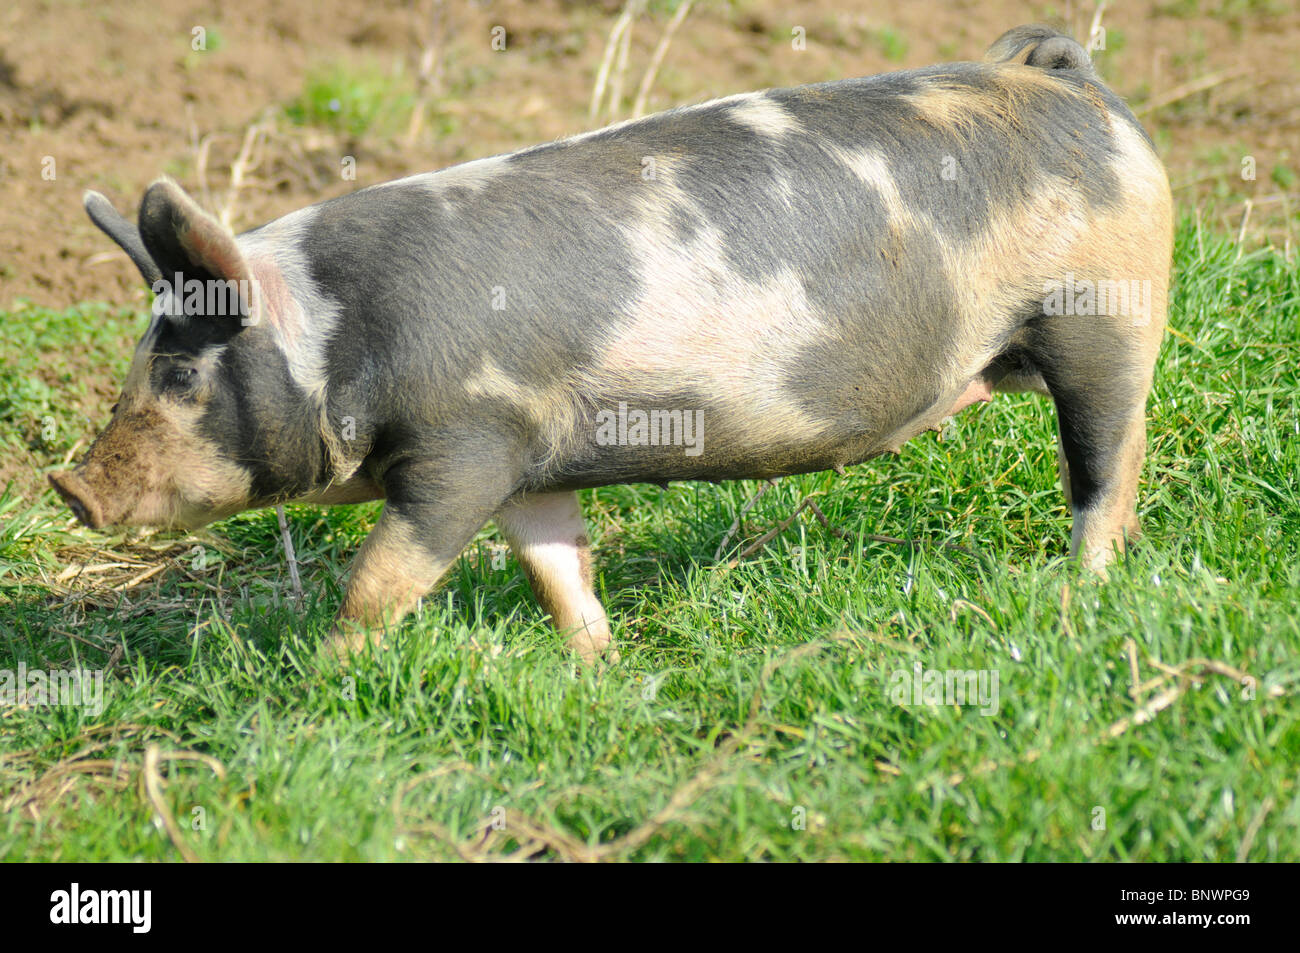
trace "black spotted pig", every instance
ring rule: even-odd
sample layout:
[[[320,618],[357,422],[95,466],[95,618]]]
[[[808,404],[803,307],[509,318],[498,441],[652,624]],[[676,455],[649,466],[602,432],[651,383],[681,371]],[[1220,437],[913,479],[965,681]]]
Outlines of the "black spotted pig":
[[[196,524],[289,499],[331,504],[385,498],[384,512],[356,558],[334,638],[337,650],[354,649],[410,612],[488,519],[504,532],[546,610],[584,659],[610,648],[609,623],[592,587],[589,549],[575,489],[625,482],[775,477],[854,464],[884,453],[994,390],[1041,390],[1058,407],[1060,471],[1074,517],[1072,552],[1099,568],[1138,530],[1134,498],[1145,445],[1144,408],[1164,322],[1172,234],[1170,187],[1147,135],[1072,39],[1038,26],[1014,29],[994,43],[987,60],[730,97],[360,191],[295,212],[236,238],[168,179],[147,189],[135,227],[92,192],[86,208],[161,294],[110,423],[77,467],[51,480],[85,524]]]

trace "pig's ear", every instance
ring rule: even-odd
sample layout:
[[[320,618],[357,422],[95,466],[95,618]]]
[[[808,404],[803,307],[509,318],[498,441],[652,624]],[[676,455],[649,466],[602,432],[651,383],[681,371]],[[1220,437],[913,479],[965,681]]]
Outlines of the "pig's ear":
[[[244,287],[253,288],[251,270],[231,231],[203,209],[172,180],[164,178],[153,183],[143,196],[139,217],[139,229],[144,245],[161,270],[165,281],[170,281],[174,272],[201,279],[211,278],[248,282]]]
[[[83,204],[92,221],[125,251],[144,277],[146,284],[152,287],[161,277],[160,269],[143,244],[138,228],[120,215],[106,197],[96,191],[88,190],[83,194]]]

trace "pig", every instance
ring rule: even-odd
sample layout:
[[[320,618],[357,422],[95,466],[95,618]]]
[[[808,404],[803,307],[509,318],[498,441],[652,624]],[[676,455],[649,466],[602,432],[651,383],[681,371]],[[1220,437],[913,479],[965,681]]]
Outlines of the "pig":
[[[98,193],[85,195],[89,217],[127,253],[158,297],[110,422],[75,469],[50,476],[56,490],[86,526],[147,524],[191,529],[243,510],[297,500],[326,505],[384,499],[382,514],[357,554],[329,644],[344,659],[398,624],[437,583],[477,531],[492,519],[508,541],[544,610],[581,660],[615,655],[607,616],[593,590],[591,553],[576,490],[620,483],[772,478],[848,466],[879,456],[996,392],[1037,390],[1056,404],[1060,479],[1072,515],[1071,554],[1098,571],[1139,534],[1135,503],[1145,448],[1145,405],[1164,326],[1172,239],[1171,189],[1149,137],[1071,37],[1034,24],[1004,33],[983,60],[730,96],[506,154],[389,182],[310,206],[236,236],[166,177],[148,187],[133,225]]]

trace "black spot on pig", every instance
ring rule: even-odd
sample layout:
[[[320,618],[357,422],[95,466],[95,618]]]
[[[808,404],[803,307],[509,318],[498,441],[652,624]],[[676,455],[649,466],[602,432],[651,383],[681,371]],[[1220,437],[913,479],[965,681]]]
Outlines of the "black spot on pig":
[[[1108,209],[1120,200],[1118,179],[1104,169],[1116,152],[1105,111],[1128,114],[1120,99],[1080,74],[1053,73],[1049,82],[1031,74],[1029,82],[1004,68],[980,64],[954,64],[894,74],[774,91],[767,94],[823,140],[849,152],[872,148],[888,158],[888,167],[899,189],[953,239],[970,239],[987,227],[994,208],[1022,201],[1052,176],[1080,189],[1094,206]],[[925,103],[957,103],[952,116],[927,112]],[[775,145],[778,150],[800,148],[788,138]],[[797,157],[785,152],[779,161],[794,161]],[[1096,90],[1096,102],[1083,93]]]
[[[834,252],[804,280],[806,292],[828,326],[825,334],[792,354],[784,366],[788,390],[812,416],[829,422],[828,440],[849,440],[853,435],[889,432],[938,399],[941,369],[934,354],[949,353],[962,325],[950,275],[945,274],[936,236],[925,229],[907,229],[898,236],[899,254],[881,256],[881,240],[866,236],[827,246]]]
[[[483,188],[457,191],[460,200],[449,210],[433,186],[403,185],[356,193],[321,204],[302,241],[310,251],[311,274],[322,293],[337,301],[349,320],[331,339],[328,352],[331,413],[348,414],[348,390],[369,407],[435,421],[464,413],[464,385],[488,354],[505,375],[527,389],[562,380],[591,358],[592,330],[638,293],[634,264],[619,226],[618,196],[593,191],[581,166],[564,175],[511,169]]]
[[[224,455],[250,470],[253,499],[260,501],[278,501],[302,495],[327,482],[326,462],[314,405],[294,383],[282,352],[263,336],[261,329],[250,329],[223,351],[200,424],[202,435],[212,441]]]

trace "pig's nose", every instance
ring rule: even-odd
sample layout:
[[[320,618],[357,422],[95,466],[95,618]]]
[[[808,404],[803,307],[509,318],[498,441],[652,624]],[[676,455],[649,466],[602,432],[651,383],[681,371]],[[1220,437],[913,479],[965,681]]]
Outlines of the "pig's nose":
[[[94,508],[85,501],[84,487],[80,486],[80,482],[73,473],[66,472],[57,474],[49,474],[49,479],[52,485],[72,511],[75,517],[85,525],[91,528],[97,528],[98,523]]]

